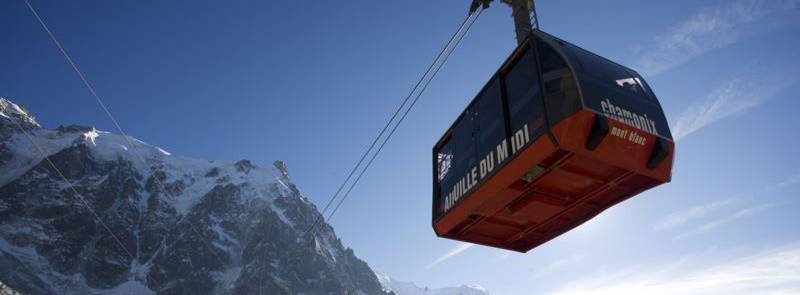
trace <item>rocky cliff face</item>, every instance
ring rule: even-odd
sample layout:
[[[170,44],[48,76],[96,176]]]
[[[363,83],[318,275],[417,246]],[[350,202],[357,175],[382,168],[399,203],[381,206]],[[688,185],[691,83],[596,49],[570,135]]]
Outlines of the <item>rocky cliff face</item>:
[[[41,127],[26,110],[0,97],[0,281],[20,292],[29,294],[387,294],[368,265],[343,246],[331,227],[323,222],[311,233],[303,234],[320,214],[292,183],[285,164],[277,162],[272,166],[255,165],[245,160],[233,164],[179,157],[135,139],[80,126],[70,126],[49,130]]]

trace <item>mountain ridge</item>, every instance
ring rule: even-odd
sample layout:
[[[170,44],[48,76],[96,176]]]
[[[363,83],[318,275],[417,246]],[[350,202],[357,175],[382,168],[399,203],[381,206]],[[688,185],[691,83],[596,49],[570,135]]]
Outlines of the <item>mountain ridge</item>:
[[[276,160],[273,166],[263,167],[244,160],[233,163],[200,160],[177,156],[136,139],[77,125],[61,126],[53,130],[42,128],[28,111],[4,98],[0,98],[0,280],[17,291],[32,294],[188,294],[331,294],[385,294],[368,265],[342,244],[328,224],[322,222],[308,236],[301,233],[320,215],[317,209],[292,183],[285,163]]]
[[[315,205],[303,195],[291,180],[288,167],[282,160],[265,167],[244,159],[233,163],[202,160],[178,156],[134,138],[103,131],[88,126],[70,125],[49,129],[42,127],[27,109],[0,96],[0,294],[340,294],[451,295],[489,295],[481,287],[467,286],[432,290],[392,279],[387,275],[375,272],[338,238],[330,225],[322,221],[310,233],[305,232],[321,215]]]

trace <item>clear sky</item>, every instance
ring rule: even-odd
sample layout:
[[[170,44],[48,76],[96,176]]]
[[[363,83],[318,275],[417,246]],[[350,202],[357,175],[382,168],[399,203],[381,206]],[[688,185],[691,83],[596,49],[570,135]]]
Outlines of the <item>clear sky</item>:
[[[642,72],[658,96],[678,142],[672,183],[647,192],[617,206],[575,230],[524,255],[435,238],[430,221],[430,152],[434,143],[515,46],[510,9],[499,4],[486,11],[348,201],[331,222],[342,240],[374,268],[398,279],[434,287],[471,283],[482,285],[495,294],[612,294],[745,294],[759,288],[781,294],[800,294],[800,199],[796,192],[800,185],[799,124],[800,92],[800,0],[759,0],[609,1],[538,0],[542,29]],[[324,204],[392,111],[465,15],[469,1],[37,1],[32,1],[129,134],[179,155],[233,161],[246,158],[263,165],[284,159],[301,191],[319,205]],[[113,127],[20,1],[1,1],[0,12],[0,94],[28,107],[46,127],[75,123],[112,131]]]

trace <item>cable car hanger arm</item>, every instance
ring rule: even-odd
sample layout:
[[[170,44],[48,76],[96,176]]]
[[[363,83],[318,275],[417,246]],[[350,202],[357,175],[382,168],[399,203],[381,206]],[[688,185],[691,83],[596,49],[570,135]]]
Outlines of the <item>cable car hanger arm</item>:
[[[514,21],[517,43],[518,45],[523,43],[525,39],[527,39],[534,28],[531,23],[531,19],[533,18],[535,29],[539,29],[538,18],[533,0],[500,0],[504,3],[508,5],[512,8],[512,14]],[[469,14],[474,13],[477,9],[481,7],[484,9],[488,8],[490,4],[493,0],[473,0],[470,6]]]

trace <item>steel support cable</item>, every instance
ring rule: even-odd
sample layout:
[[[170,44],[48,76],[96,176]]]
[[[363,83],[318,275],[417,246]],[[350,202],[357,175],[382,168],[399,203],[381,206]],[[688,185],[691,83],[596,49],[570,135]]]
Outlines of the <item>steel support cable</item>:
[[[22,0],[34,16],[64,57],[81,80],[90,93],[95,99],[98,104],[112,122],[115,127],[131,147],[133,147],[133,143],[130,138],[107,107],[106,105],[94,89],[94,88],[85,76],[79,69],[73,60],[63,47],[37,12],[30,4],[28,0]],[[154,176],[153,178],[164,192],[168,193],[160,179]]]
[[[98,104],[112,122],[115,127],[132,148],[134,144],[97,93],[94,88],[55,36],[35,9],[27,0],[22,0],[52,41],[80,79],[83,84],[94,98]],[[153,171],[153,180],[165,194],[169,194],[170,192]],[[224,265],[224,261],[219,257],[217,253],[206,244],[204,244],[220,263]],[[203,237],[190,223],[189,228],[194,234]],[[162,246],[153,254],[152,261],[156,256],[166,244],[162,242]],[[184,214],[176,223],[177,227],[188,214]],[[140,160],[146,164],[146,159],[140,156]],[[182,232],[179,237],[183,237],[186,232]],[[133,152],[133,155],[141,156]],[[130,254],[126,247],[125,251]],[[156,286],[160,289],[157,282]]]
[[[121,241],[111,229],[90,206],[83,196],[79,194],[72,184],[35,142],[28,132],[17,122],[15,121],[18,127],[35,147],[40,154],[57,173],[61,179],[65,181],[76,196],[109,233],[116,242],[133,261],[137,258],[132,253]],[[27,0],[22,0],[28,9],[34,16],[51,39],[57,46],[59,50],[82,81],[109,117],[111,114],[102,102],[92,86],[78,69],[76,65],[66,52],[63,47],[51,31],[46,25],[41,17],[38,13]],[[157,288],[161,288],[157,280],[152,279]],[[117,121],[112,119],[113,123],[121,130]]]
[[[344,188],[350,181],[352,177],[367,157],[372,151],[377,143],[383,136],[416,91],[440,59],[450,46],[467,23],[470,18],[469,14],[461,23],[457,29],[439,52],[409,93],[398,107],[390,118],[385,124],[377,136],[373,140],[354,167],[349,171],[348,175],[328,201],[319,215],[312,224],[305,232],[310,231],[323,217]]]
[[[425,83],[421,89],[417,94],[409,106],[373,155],[361,171],[355,180],[350,186],[328,217],[328,221],[332,218],[368,169],[394,133],[413,108],[419,99],[449,58],[469,31],[472,26],[479,17],[483,11],[483,9],[481,9],[467,26],[463,34],[456,40],[455,44],[445,56],[442,62],[437,67],[429,79]]]
[[[31,5],[28,0],[22,0],[30,11],[34,16],[64,57],[81,80],[86,88],[95,99],[98,104],[112,122],[115,127],[131,147],[134,145],[131,139],[123,129],[106,105],[94,89],[94,88],[58,40],[35,9]],[[170,192],[159,178],[153,172],[153,179],[157,186],[166,194],[170,194]],[[190,225],[189,228],[193,233],[202,237],[193,226]],[[212,249],[209,249],[214,255],[220,263],[225,264]],[[188,214],[183,216],[176,222],[176,226],[182,222],[182,221]],[[134,155],[139,156],[142,162],[147,162],[140,155],[133,153]],[[154,254],[158,253],[161,249],[158,249]],[[181,233],[181,237],[186,233]]]

